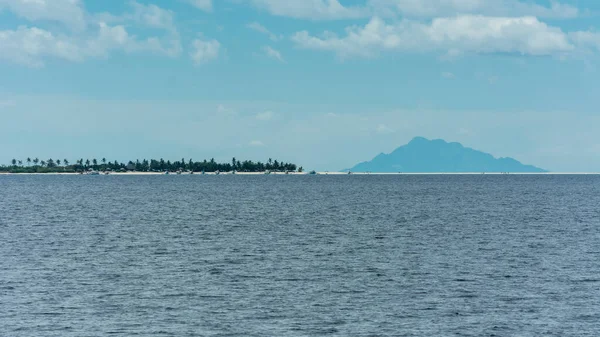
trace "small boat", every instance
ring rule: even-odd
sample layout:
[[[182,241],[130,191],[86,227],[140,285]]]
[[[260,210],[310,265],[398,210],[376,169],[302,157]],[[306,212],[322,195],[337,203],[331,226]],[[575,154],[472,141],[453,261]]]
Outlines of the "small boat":
[[[269,170],[267,170],[263,173],[266,175],[272,174],[271,173],[271,171]]]
[[[215,171],[215,175],[219,175],[221,173],[218,171],[219,170]]]
[[[168,175],[170,174],[169,171],[164,171],[166,172],[163,174]]]
[[[307,174],[312,175],[316,175],[317,174],[316,171],[312,170],[314,171],[311,171]]]

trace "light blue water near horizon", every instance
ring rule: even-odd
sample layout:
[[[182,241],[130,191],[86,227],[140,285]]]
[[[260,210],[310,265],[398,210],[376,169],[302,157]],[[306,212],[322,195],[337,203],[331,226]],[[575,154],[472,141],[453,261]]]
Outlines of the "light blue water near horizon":
[[[600,336],[600,208],[600,176],[548,175],[232,176],[64,176],[0,175],[0,336],[414,336]]]

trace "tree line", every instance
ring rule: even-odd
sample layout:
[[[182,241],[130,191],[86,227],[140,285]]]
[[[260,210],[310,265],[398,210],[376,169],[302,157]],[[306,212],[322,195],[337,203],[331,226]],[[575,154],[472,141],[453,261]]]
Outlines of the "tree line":
[[[110,161],[105,158],[100,160],[94,159],[84,159],[82,158],[72,162],[67,159],[53,159],[41,160],[37,158],[28,158],[24,160],[12,159],[11,165],[4,165],[0,166],[0,171],[15,173],[44,173],[67,172],[81,172],[93,170],[98,171],[117,171],[160,172],[192,171],[193,172],[228,172],[232,171],[247,172],[262,172],[266,171],[283,172],[287,171],[290,172],[297,171],[302,172],[303,169],[295,164],[269,159],[264,163],[260,161],[256,162],[249,160],[240,161],[233,157],[230,163],[217,163],[214,158],[209,160],[197,161],[181,159],[180,161],[173,161],[161,159],[141,160],[129,161],[126,163],[116,161]]]

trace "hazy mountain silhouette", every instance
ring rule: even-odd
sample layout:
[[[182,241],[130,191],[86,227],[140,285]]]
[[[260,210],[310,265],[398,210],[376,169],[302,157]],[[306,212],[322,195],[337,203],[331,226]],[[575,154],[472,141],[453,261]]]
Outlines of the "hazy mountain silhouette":
[[[530,173],[547,171],[530,165],[525,165],[512,158],[495,158],[490,154],[465,147],[459,143],[454,142],[450,143],[440,139],[434,140],[429,140],[422,137],[416,137],[407,144],[398,148],[389,154],[380,154],[371,161],[360,163],[349,170],[355,172],[394,172],[421,173],[444,172],[525,172]]]

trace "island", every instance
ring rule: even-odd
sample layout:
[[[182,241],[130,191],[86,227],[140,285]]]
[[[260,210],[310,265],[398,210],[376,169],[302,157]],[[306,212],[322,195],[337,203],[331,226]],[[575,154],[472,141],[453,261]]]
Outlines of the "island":
[[[72,162],[67,159],[53,159],[41,160],[37,158],[28,158],[24,160],[12,159],[11,165],[0,165],[0,172],[9,173],[59,173],[110,172],[164,173],[173,172],[185,172],[192,173],[196,172],[215,173],[221,172],[260,173],[280,173],[303,172],[303,168],[295,164],[276,160],[270,158],[265,162],[248,160],[240,161],[233,157],[230,163],[218,163],[214,159],[199,161],[187,160],[183,159],[171,162],[170,160],[158,159],[129,161],[125,163],[117,161],[110,161],[105,158],[99,159],[79,159]]]
[[[495,173],[542,173],[547,171],[537,167],[523,164],[512,158],[495,158],[493,155],[466,147],[456,142],[447,142],[441,139],[430,140],[422,137],[416,137],[407,144],[399,147],[389,154],[381,153],[370,161],[360,163],[345,171],[354,172],[392,173],[476,173],[484,172]]]

